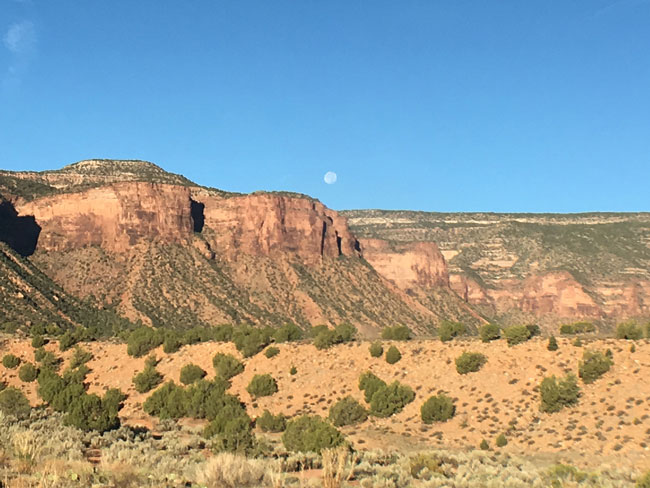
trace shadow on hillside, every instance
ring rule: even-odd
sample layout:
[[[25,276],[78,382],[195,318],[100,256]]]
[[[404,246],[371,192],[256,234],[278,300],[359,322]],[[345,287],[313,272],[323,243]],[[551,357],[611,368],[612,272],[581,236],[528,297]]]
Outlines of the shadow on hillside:
[[[35,252],[39,236],[42,228],[37,224],[34,216],[19,216],[15,208],[11,202],[7,201],[0,202],[0,241],[5,243],[15,251],[23,256],[30,256]]]

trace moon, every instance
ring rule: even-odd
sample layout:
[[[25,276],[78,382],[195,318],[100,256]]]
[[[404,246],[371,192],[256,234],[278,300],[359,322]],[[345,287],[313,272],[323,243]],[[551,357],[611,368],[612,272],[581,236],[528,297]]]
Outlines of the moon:
[[[324,179],[325,183],[330,184],[330,185],[336,183],[337,179],[337,175],[335,172],[329,171],[324,175]]]

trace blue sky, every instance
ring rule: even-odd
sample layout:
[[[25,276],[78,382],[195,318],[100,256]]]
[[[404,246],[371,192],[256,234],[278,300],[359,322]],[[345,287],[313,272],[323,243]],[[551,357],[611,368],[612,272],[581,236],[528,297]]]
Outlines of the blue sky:
[[[650,210],[650,1],[646,0],[398,0],[291,0],[229,1],[115,0],[0,0],[0,167],[15,170],[56,168],[86,158],[146,159],[203,184],[232,191],[287,190],[310,194],[334,209],[361,208],[414,209],[437,211],[520,211],[553,212]],[[327,171],[337,172],[337,182],[328,186],[322,179]]]

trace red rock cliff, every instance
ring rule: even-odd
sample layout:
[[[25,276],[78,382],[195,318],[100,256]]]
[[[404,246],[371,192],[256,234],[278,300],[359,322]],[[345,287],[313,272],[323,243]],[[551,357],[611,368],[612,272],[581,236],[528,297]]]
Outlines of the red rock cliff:
[[[449,277],[445,261],[436,244],[431,242],[391,243],[387,241],[378,239],[361,239],[360,243],[363,257],[373,266],[377,272],[403,290],[418,288],[428,289],[438,286],[449,286]]]

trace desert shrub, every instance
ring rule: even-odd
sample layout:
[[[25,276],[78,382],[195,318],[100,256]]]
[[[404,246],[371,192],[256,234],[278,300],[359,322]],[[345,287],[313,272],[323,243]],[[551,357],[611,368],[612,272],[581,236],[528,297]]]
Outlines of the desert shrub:
[[[351,341],[356,337],[357,329],[349,323],[343,323],[338,325],[333,329],[320,329],[320,330],[314,339],[314,344],[317,349],[326,349],[334,345]]]
[[[370,409],[372,414],[378,417],[388,417],[401,411],[408,404],[414,400],[415,394],[411,388],[396,381],[385,387],[380,389],[373,394],[370,403]]]
[[[163,342],[163,352],[167,354],[172,354],[178,351],[183,345],[183,341],[180,335],[175,331],[165,331]]]
[[[217,376],[227,380],[243,372],[244,370],[244,365],[235,357],[229,354],[217,353],[213,358],[213,364]]]
[[[577,378],[574,375],[570,374],[563,379],[559,380],[554,376],[544,378],[540,385],[540,392],[541,400],[540,411],[545,412],[552,413],[560,411],[564,407],[577,404],[580,392],[577,382]]]
[[[257,374],[252,379],[246,389],[252,397],[256,398],[258,397],[269,396],[277,392],[278,388],[276,380],[269,374]]]
[[[73,355],[70,360],[69,367],[73,369],[79,367],[79,366],[88,362],[93,358],[92,354],[88,351],[76,345]]]
[[[180,375],[180,382],[186,385],[193,383],[205,377],[207,373],[200,367],[194,364],[187,364],[181,368]]]
[[[282,414],[275,415],[271,414],[269,410],[264,410],[263,414],[256,419],[256,426],[258,426],[262,432],[271,432],[276,433],[285,431],[286,425],[286,417]]]
[[[102,400],[104,407],[109,413],[111,415],[117,417],[119,410],[123,407],[123,403],[127,397],[122,391],[116,388],[111,388],[106,391]]]
[[[4,367],[9,369],[13,369],[17,368],[21,361],[18,357],[13,354],[9,353],[3,356],[2,363]]]
[[[64,419],[64,424],[73,426],[84,431],[97,431],[101,433],[106,431],[115,429],[119,427],[120,423],[116,413],[112,407],[105,405],[100,397],[94,394],[84,394],[77,399],[72,405]]]
[[[519,344],[528,341],[531,337],[531,332],[527,326],[523,325],[516,325],[504,329],[504,334],[506,338],[508,345],[511,346]]]
[[[314,339],[321,333],[330,330],[328,326],[323,324],[319,325],[313,326],[312,327],[308,329],[308,336],[313,339]]]
[[[438,333],[441,341],[446,342],[451,340],[466,333],[466,327],[462,323],[445,320],[439,326]]]
[[[234,331],[233,336],[233,341],[238,351],[245,357],[250,357],[258,353],[268,345],[274,332],[274,329],[268,328],[241,327]]]
[[[638,488],[650,488],[650,470],[636,480],[635,487]]]
[[[18,375],[21,381],[26,382],[31,382],[35,381],[38,375],[38,369],[31,363],[27,362],[20,367]]]
[[[592,383],[608,371],[613,363],[613,361],[602,352],[598,351],[584,350],[583,357],[579,364],[579,375],[586,385]]]
[[[60,351],[66,351],[79,342],[87,338],[88,337],[83,329],[78,328],[73,330],[67,330],[64,334],[59,337],[59,347]]]
[[[161,345],[163,341],[163,336],[159,331],[149,327],[144,326],[134,330],[128,337],[127,342],[127,354],[134,357],[140,357],[146,355],[152,350]]]
[[[52,371],[58,371],[60,367],[62,360],[50,351],[46,351],[44,348],[40,348],[34,351],[34,355],[35,359],[40,365],[40,370],[48,369]]]
[[[390,346],[386,353],[385,359],[388,364],[394,364],[400,360],[402,356],[398,349],[394,346]]]
[[[481,353],[467,352],[463,352],[455,361],[456,369],[459,374],[466,374],[472,372],[476,372],[480,370],[483,365],[487,362],[487,357]]]
[[[409,459],[409,470],[412,477],[416,479],[429,479],[433,473],[434,474],[444,475],[443,460],[441,460],[440,456],[434,453],[420,453]]]
[[[218,377],[211,381],[203,379],[197,381],[193,383],[185,390],[186,404],[186,416],[199,419],[207,419],[211,420],[215,418],[221,409],[229,405],[238,405],[240,402],[235,398],[225,392],[230,386],[227,380]]]
[[[552,466],[546,472],[547,476],[551,482],[551,486],[554,488],[557,486],[566,486],[571,482],[573,482],[581,484],[590,478],[589,474],[573,466],[560,463]]]
[[[405,341],[411,339],[412,334],[410,329],[406,326],[396,325],[392,327],[387,327],[383,329],[381,335],[382,339],[388,340],[392,340]]]
[[[498,448],[506,446],[508,442],[506,437],[504,434],[501,434],[496,438],[495,443]]]
[[[430,424],[434,422],[444,422],[452,418],[455,414],[456,409],[453,399],[444,394],[435,395],[429,398],[421,407],[421,418],[425,424]]]
[[[377,358],[382,356],[384,350],[382,345],[381,342],[377,341],[375,342],[374,342],[369,346],[369,350],[371,357]]]
[[[290,375],[294,375],[297,374],[297,369],[296,367],[292,365],[289,371]]]
[[[282,439],[285,448],[291,451],[308,452],[314,452],[319,453],[324,449],[336,447],[342,444],[344,440],[343,435],[334,427],[325,421],[321,417],[304,415],[288,422],[284,433]]]
[[[489,450],[489,443],[484,439],[483,439],[480,444],[479,447],[481,450]]]
[[[227,394],[224,398],[224,403],[216,415],[206,427],[203,433],[205,437],[211,439],[211,447],[214,451],[221,452],[235,452],[243,454],[250,453],[255,445],[255,438],[252,432],[253,421],[247,414],[245,408],[237,398]]]
[[[592,323],[588,322],[577,322],[570,324],[562,324],[560,327],[560,333],[564,335],[572,335],[586,333],[595,332],[595,327]]]
[[[373,396],[377,391],[387,386],[385,382],[371,372],[369,371],[364,373],[360,376],[359,383],[359,390],[364,391],[365,401],[368,403],[370,403]]]
[[[5,382],[1,381],[0,382],[0,391],[3,391],[7,386]]]
[[[8,387],[0,391],[0,411],[6,415],[10,415],[19,419],[26,418],[29,414],[31,409],[28,400],[22,391],[14,387]]]
[[[356,400],[350,396],[346,396],[331,407],[329,411],[329,419],[332,424],[337,427],[357,424],[365,421],[368,417],[368,411]]]
[[[188,396],[185,390],[181,387],[177,385],[172,381],[169,381],[152,393],[143,404],[143,410],[148,414],[163,419],[167,419],[171,418],[176,419],[186,416],[188,401]]]
[[[572,341],[573,346],[578,347],[582,347],[583,344],[581,339],[579,338],[581,337],[577,337]]]
[[[303,333],[301,329],[293,323],[289,323],[277,329],[273,334],[273,338],[277,343],[297,341],[303,338]]]
[[[488,342],[499,339],[501,335],[500,327],[496,324],[491,323],[483,326],[479,329],[479,335],[482,342]]]
[[[632,321],[622,323],[618,324],[616,331],[616,336],[618,339],[635,340],[641,339],[643,335],[643,332],[641,328],[636,322]]]
[[[35,335],[32,339],[31,344],[33,348],[39,348],[45,345],[46,341],[42,335]]]
[[[151,390],[163,382],[163,377],[155,368],[156,363],[155,359],[148,358],[144,369],[139,373],[134,376],[132,381],[137,392],[141,393],[145,393]]]
[[[267,347],[263,354],[268,358],[272,358],[279,354],[280,351],[279,348],[272,346],[268,347]]]
[[[547,346],[547,349],[550,351],[554,351],[558,350],[558,344],[556,339],[554,336],[550,336],[549,339]]]
[[[530,338],[541,335],[541,330],[539,326],[535,324],[528,324],[525,326],[529,332],[529,336]]]

